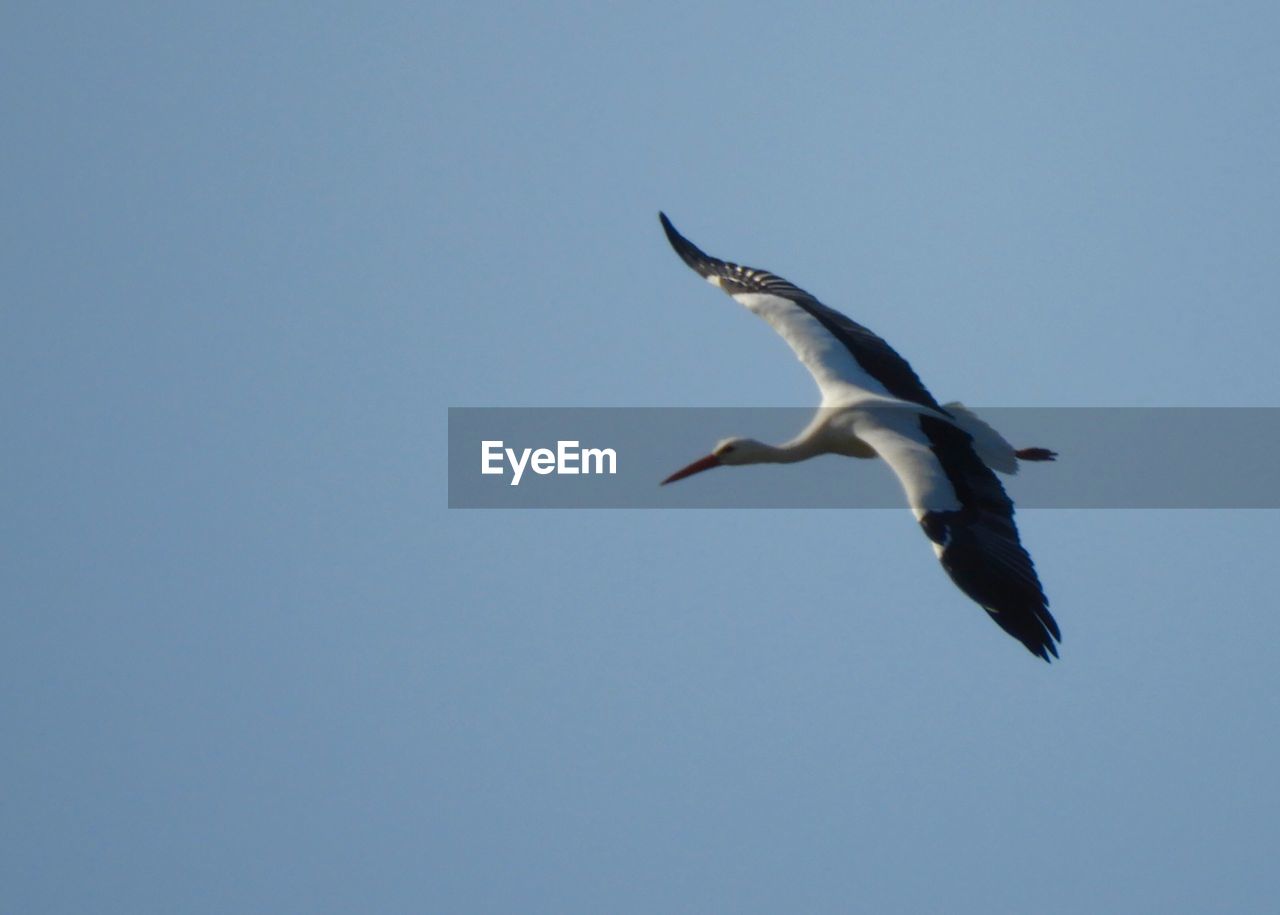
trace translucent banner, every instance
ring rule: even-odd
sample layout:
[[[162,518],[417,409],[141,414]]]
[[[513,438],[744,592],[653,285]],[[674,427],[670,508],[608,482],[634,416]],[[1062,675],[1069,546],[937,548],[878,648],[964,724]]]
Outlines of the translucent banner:
[[[885,462],[827,455],[795,464],[719,467],[663,487],[659,481],[711,451],[719,440],[740,435],[778,444],[798,435],[814,415],[811,408],[449,408],[449,507],[454,508],[896,508],[906,504],[898,481]],[[1020,508],[1280,508],[1280,408],[1168,408],[986,408],[976,412],[1017,448],[1041,446],[1059,453],[1055,462],[1023,463],[1017,475],[1000,477]]]

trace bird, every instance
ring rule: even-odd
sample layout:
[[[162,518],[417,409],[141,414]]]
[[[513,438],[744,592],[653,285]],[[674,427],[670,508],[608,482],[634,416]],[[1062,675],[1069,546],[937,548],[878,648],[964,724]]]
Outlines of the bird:
[[[882,338],[778,275],[711,257],[682,235],[663,212],[658,217],[674,252],[695,272],[767,322],[782,337],[816,382],[822,399],[809,425],[794,438],[778,446],[739,436],[720,441],[709,454],[665,478],[664,486],[716,467],[766,463],[792,463],[828,453],[858,458],[882,458],[896,474],[918,523],[951,581],[1028,651],[1047,662],[1057,657],[1061,633],[1027,550],[1022,546],[1014,518],[1014,506],[994,472],[1016,473],[1019,461],[1053,461],[1058,454],[1041,447],[1017,449],[960,403],[938,404],[906,360]]]

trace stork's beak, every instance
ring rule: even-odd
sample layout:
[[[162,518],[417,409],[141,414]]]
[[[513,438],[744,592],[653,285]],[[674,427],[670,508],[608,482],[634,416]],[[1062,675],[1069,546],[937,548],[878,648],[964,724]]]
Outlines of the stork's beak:
[[[665,485],[685,478],[697,473],[719,466],[721,462],[719,457],[713,453],[696,461],[666,478],[660,485]]]

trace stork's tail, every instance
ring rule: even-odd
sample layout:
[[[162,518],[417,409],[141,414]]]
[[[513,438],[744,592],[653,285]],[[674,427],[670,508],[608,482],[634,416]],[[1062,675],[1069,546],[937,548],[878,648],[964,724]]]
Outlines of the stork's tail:
[[[1017,474],[1019,461],[1054,461],[1058,454],[1047,448],[1035,447],[1016,449],[998,432],[960,402],[950,402],[942,405],[951,415],[955,424],[971,436],[976,451],[985,464],[993,470],[1005,474]]]
[[[983,462],[993,470],[1006,474],[1016,474],[1018,455],[1013,446],[998,432],[960,402],[950,402],[943,405],[944,409],[950,413],[956,426],[970,435],[976,452]]]

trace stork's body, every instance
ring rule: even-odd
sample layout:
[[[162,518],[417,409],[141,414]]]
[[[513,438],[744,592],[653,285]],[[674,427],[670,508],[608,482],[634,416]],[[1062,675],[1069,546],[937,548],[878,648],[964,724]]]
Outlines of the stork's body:
[[[1052,460],[1054,453],[1040,448],[1017,450],[961,404],[938,404],[906,362],[878,336],[777,275],[711,258],[678,233],[665,215],[659,216],[672,247],[692,269],[766,321],[783,337],[814,378],[823,399],[813,420],[795,439],[776,447],[750,439],[729,439],[718,444],[712,453],[669,477],[666,484],[716,466],[757,463],[791,463],[829,452],[859,458],[882,457],[902,482],[910,505],[943,566],[957,586],[986,610],[993,620],[1035,654],[1048,661],[1061,637],[1029,556],[1019,541],[1012,505],[992,470],[1015,474],[1020,460]]]

